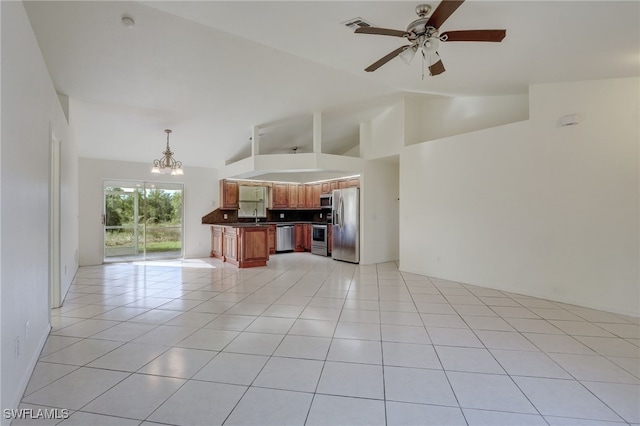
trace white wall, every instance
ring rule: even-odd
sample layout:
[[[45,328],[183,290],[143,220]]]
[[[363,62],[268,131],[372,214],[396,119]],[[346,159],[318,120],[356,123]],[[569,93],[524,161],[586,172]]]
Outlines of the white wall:
[[[530,92],[530,120],[406,147],[400,156],[400,265],[402,270],[535,296],[640,317],[639,226],[639,78],[630,78],[532,86]],[[560,127],[560,116],[576,113],[582,118],[578,126]]]
[[[360,157],[368,160],[387,157],[399,154],[404,145],[405,133],[405,101],[402,100],[389,108],[370,121],[364,128],[361,125],[360,140]]]
[[[73,159],[75,148],[58,98],[55,92],[23,6],[22,2],[0,2],[1,14],[2,65],[1,130],[0,203],[1,263],[0,290],[1,310],[0,333],[2,343],[0,373],[1,380],[0,407],[16,409],[49,330],[49,253],[48,249],[49,213],[50,122],[62,142],[63,166],[68,168],[62,174],[64,200],[61,215],[71,217],[62,224],[64,230],[71,230],[77,213],[77,196],[69,194],[75,184],[77,165]],[[72,230],[70,235],[62,235],[62,258],[67,259],[68,252],[75,252],[77,245]],[[15,355],[15,340],[20,337],[20,356]],[[25,324],[28,320],[30,324],[29,338],[25,332]],[[76,270],[71,264],[70,276]],[[8,420],[1,418],[2,424],[8,424]]]
[[[497,126],[529,119],[529,95],[522,95],[491,96],[475,97],[433,97],[422,100],[412,100],[413,116],[408,116],[408,120],[416,131],[407,133],[407,139],[405,145],[409,145]]]
[[[184,258],[208,257],[210,252],[210,228],[201,224],[201,217],[218,207],[219,189],[217,170],[213,169],[193,167],[184,167],[184,176],[163,175],[159,177],[150,173],[150,164],[84,158],[80,158],[80,183],[79,190],[81,202],[80,209],[80,239],[79,262],[81,266],[101,264],[103,260],[103,226],[100,221],[103,210],[103,179],[136,180],[151,182],[171,182],[184,183]]]
[[[371,264],[399,260],[399,205],[398,201],[399,187],[399,162],[397,156],[392,158],[366,161],[361,176],[360,206],[361,210],[361,233],[360,264]]]

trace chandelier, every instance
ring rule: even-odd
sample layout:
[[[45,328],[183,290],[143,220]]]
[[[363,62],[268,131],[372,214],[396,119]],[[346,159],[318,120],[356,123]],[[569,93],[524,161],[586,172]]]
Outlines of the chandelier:
[[[173,158],[173,153],[170,148],[169,143],[169,136],[172,130],[168,129],[164,129],[167,134],[167,140],[166,149],[163,153],[163,157],[160,159],[153,160],[153,166],[150,173],[159,174],[183,175],[182,162],[178,161]]]

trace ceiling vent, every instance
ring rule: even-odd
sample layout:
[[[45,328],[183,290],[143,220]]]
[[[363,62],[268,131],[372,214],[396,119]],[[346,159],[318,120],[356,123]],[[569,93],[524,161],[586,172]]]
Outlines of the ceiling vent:
[[[370,27],[374,26],[370,23],[359,17],[357,17],[344,22],[342,24],[351,29],[354,30],[358,28],[365,27]]]

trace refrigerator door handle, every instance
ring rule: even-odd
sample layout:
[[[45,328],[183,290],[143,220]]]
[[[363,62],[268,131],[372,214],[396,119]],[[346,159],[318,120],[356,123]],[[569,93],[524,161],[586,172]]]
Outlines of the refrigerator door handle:
[[[344,203],[342,197],[340,200],[340,214],[341,218],[344,218]],[[342,219],[341,220],[340,227],[342,228],[344,227],[344,223]]]

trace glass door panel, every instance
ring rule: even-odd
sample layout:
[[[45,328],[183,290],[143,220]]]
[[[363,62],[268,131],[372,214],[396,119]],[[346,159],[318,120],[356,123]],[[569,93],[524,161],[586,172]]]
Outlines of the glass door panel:
[[[182,256],[183,216],[183,184],[115,181],[104,181],[104,262],[167,258],[178,258]]]
[[[182,256],[182,235],[183,225],[182,221],[183,209],[182,195],[183,191],[181,184],[159,183],[147,183],[145,189],[145,246],[147,258],[174,258]]]
[[[105,243],[104,252],[105,260],[112,258],[122,258],[141,259],[144,254],[144,229],[139,226],[141,198],[144,196],[139,187],[134,184],[123,182],[105,182],[104,191],[105,204],[104,209],[104,239]]]

